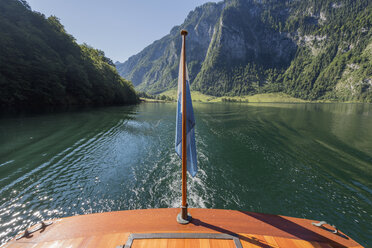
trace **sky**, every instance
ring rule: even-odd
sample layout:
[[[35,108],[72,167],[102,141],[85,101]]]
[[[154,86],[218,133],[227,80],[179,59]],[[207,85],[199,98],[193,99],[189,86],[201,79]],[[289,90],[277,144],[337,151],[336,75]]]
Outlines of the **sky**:
[[[47,16],[54,15],[58,17],[68,33],[74,36],[79,44],[86,43],[105,52],[106,56],[115,61],[123,62],[131,56],[136,54],[154,41],[159,39],[168,34],[173,26],[182,24],[188,13],[196,7],[214,0],[105,0],[27,0],[33,11],[41,12]]]

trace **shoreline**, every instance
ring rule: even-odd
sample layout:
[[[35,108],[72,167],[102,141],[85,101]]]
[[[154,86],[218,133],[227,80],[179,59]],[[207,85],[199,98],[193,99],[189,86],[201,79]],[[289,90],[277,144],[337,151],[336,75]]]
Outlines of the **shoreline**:
[[[191,97],[193,102],[210,103],[222,103],[220,102],[229,103],[364,103],[368,104],[368,102],[350,101],[339,101],[327,99],[328,100],[317,100],[313,101],[309,100],[305,100],[298,98],[293,97],[287,94],[282,92],[272,93],[265,93],[252,95],[238,96],[223,96],[219,97],[202,94],[201,92],[197,91],[191,91]],[[176,90],[169,90],[160,94],[174,99],[173,101],[144,98],[139,99],[141,102],[158,103],[177,102],[176,94]]]

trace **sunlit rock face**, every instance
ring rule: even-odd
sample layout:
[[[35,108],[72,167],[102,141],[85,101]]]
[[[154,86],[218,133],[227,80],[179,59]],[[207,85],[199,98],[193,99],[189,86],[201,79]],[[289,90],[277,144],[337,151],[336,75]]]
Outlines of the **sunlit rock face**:
[[[182,25],[174,27],[168,35],[150,45],[123,63],[116,64],[119,73],[125,78],[131,80],[138,90],[156,94],[175,88],[177,83],[179,56],[181,49],[180,29],[188,30],[187,43],[187,63],[192,88],[206,94],[218,96],[225,95],[246,95],[259,93],[283,91],[295,97],[312,100],[324,99],[372,101],[372,94],[368,83],[371,78],[372,64],[369,54],[372,34],[372,30],[368,27],[370,20],[369,14],[372,10],[372,2],[365,0],[352,2],[341,0],[334,4],[328,1],[318,2],[299,0],[227,0],[217,3],[207,3],[190,12]],[[349,64],[355,64],[354,72],[351,78]]]
[[[236,66],[240,66],[250,62],[266,65],[284,64],[288,65],[296,50],[296,44],[286,34],[275,31],[259,19],[265,7],[258,2],[250,1],[226,1],[218,3],[207,3],[190,12],[182,25],[174,27],[168,35],[150,45],[138,54],[133,56],[123,63],[117,65],[118,71],[122,76],[131,80],[138,89],[154,93],[158,93],[175,87],[178,74],[178,65],[181,43],[180,30],[185,28],[188,32],[187,41],[187,59],[190,78],[197,88],[203,85],[204,77],[198,75],[203,68],[208,72],[217,66],[226,65],[224,69],[231,70]],[[217,79],[214,84],[220,83]]]
[[[181,26],[176,26],[171,30],[169,34],[161,39],[154,42],[138,54],[131,57],[124,63],[116,65],[120,74],[124,77],[130,79],[137,88],[150,92],[155,93],[161,92],[167,89],[173,88],[176,84],[178,73],[179,56],[181,48],[181,41],[180,30],[185,28],[188,32],[187,41],[187,60],[191,82],[200,70],[202,62],[204,61],[209,45],[215,31],[215,24],[220,17],[223,5],[222,3],[208,3],[191,11]]]

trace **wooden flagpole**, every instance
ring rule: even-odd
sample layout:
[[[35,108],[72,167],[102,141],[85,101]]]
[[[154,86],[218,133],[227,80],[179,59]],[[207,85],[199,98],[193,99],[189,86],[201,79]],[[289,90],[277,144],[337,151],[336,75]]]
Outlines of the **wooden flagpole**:
[[[181,215],[177,217],[178,223],[185,224],[189,223],[189,217],[187,210],[187,153],[187,142],[186,131],[187,133],[186,126],[186,98],[186,51],[185,53],[186,47],[186,35],[188,34],[186,30],[181,30],[182,42],[182,61],[183,65],[182,70],[182,200]]]

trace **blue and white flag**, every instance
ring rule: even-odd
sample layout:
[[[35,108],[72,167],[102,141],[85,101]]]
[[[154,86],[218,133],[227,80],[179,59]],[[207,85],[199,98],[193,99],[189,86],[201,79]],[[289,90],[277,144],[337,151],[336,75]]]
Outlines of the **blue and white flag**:
[[[186,114],[187,116],[186,127],[187,147],[186,145],[187,153],[187,169],[193,178],[196,174],[198,169],[197,166],[197,160],[195,140],[195,122],[193,109],[191,96],[190,91],[189,79],[187,69],[187,65],[186,68]],[[181,55],[181,58],[179,67],[178,88],[177,114],[175,145],[175,149],[180,158],[182,159],[182,76],[183,60]]]

